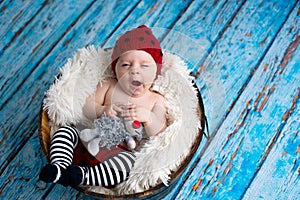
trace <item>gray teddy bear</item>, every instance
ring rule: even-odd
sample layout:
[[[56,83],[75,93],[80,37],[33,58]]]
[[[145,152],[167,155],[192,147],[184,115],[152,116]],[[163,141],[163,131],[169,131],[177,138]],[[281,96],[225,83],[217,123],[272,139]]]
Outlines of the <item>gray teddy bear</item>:
[[[138,121],[126,121],[122,119],[121,120],[117,120],[111,117],[109,117],[104,114],[99,118],[94,120],[94,128],[90,129],[85,129],[80,132],[79,135],[82,141],[91,155],[96,156],[99,151],[99,149],[103,147],[109,149],[113,146],[117,145],[124,141],[126,142],[127,146],[131,149],[135,149],[136,145],[135,137],[139,141],[141,140],[143,135],[145,132],[143,125]]]

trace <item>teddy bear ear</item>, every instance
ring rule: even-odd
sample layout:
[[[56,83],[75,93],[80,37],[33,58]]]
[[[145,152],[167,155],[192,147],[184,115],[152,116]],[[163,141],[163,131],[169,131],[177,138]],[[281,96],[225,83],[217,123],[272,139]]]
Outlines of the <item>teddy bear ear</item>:
[[[87,148],[89,152],[90,153],[92,154],[90,155],[96,156],[99,151],[99,143],[101,139],[100,138],[96,138],[94,139],[88,143]]]
[[[79,134],[80,138],[83,142],[88,142],[95,138],[97,135],[97,130],[95,129],[86,129],[82,130]]]

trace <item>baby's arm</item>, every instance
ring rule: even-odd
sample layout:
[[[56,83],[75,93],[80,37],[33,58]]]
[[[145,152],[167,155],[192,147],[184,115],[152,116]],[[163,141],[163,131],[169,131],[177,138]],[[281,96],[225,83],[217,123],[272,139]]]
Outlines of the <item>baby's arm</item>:
[[[148,136],[151,136],[156,135],[161,132],[166,128],[166,111],[165,100],[163,97],[159,97],[157,101],[152,110],[150,113],[149,121],[145,122],[144,123],[145,130]]]
[[[156,135],[161,132],[166,128],[166,111],[165,100],[163,96],[157,95],[155,99],[155,103],[152,109],[150,110],[145,107],[141,105],[130,104],[125,106],[126,107],[126,111],[122,112],[122,118],[123,116],[125,120],[133,121],[131,120],[136,120],[143,123],[145,128],[145,130],[148,136],[151,136]],[[149,102],[144,102],[147,103]]]
[[[105,81],[103,81],[97,85],[96,91],[94,95],[89,96],[86,100],[86,102],[83,108],[83,112],[86,117],[90,119],[95,119],[101,116],[104,112],[109,116],[113,116],[113,117],[117,116],[117,111],[119,108],[115,105],[104,105],[106,95],[107,95],[109,88],[115,84],[115,80],[113,79],[109,79]]]

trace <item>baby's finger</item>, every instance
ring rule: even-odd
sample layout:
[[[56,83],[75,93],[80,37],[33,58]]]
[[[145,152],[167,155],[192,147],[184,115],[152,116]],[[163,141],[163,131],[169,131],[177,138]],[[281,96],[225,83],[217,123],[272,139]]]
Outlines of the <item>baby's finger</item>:
[[[116,102],[113,104],[119,107],[124,106],[124,103],[118,102]]]
[[[129,110],[129,115],[132,117],[136,117],[136,110],[137,109],[133,108]]]
[[[130,117],[131,116],[136,115],[137,111],[136,113],[136,109],[130,109],[129,112]]]
[[[121,113],[121,116],[124,118],[131,117],[132,115],[131,111],[127,109],[125,111],[124,109]]]
[[[129,114],[128,110],[126,110],[122,109],[119,113],[119,116],[124,117],[122,118],[128,117],[128,112]]]
[[[122,107],[114,104],[115,105],[112,105],[113,110],[118,113],[118,112],[122,112],[123,111]]]
[[[134,104],[129,103],[131,104],[127,104],[125,108],[128,109],[135,109],[136,107],[136,105]]]
[[[113,115],[112,117],[117,120],[121,120],[120,119],[117,115]]]
[[[115,114],[115,112],[112,108],[108,110],[104,113],[108,116],[111,117],[113,117]]]
[[[129,117],[124,117],[124,120],[127,121],[134,121],[135,119],[135,117],[127,116]]]
[[[116,119],[117,120],[119,120],[120,119],[118,115],[118,112],[113,109],[112,108],[108,114],[108,116],[109,116]]]

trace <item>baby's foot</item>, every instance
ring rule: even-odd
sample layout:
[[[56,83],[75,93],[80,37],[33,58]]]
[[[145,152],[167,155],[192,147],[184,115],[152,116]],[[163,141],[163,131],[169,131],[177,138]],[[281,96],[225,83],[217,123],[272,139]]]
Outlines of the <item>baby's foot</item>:
[[[40,173],[39,178],[41,180],[47,183],[54,182],[54,183],[57,182],[60,176],[60,170],[58,166],[51,164],[47,164],[47,165],[43,167]]]
[[[39,179],[47,183],[58,183],[64,186],[68,186],[69,184],[69,177],[68,177],[66,169],[60,168],[59,166],[52,164],[47,164],[47,165],[43,167],[39,176]]]
[[[74,165],[72,165],[68,167],[68,169],[70,176],[70,185],[73,186],[77,186],[83,184],[86,174],[87,171],[85,167],[81,167]]]

